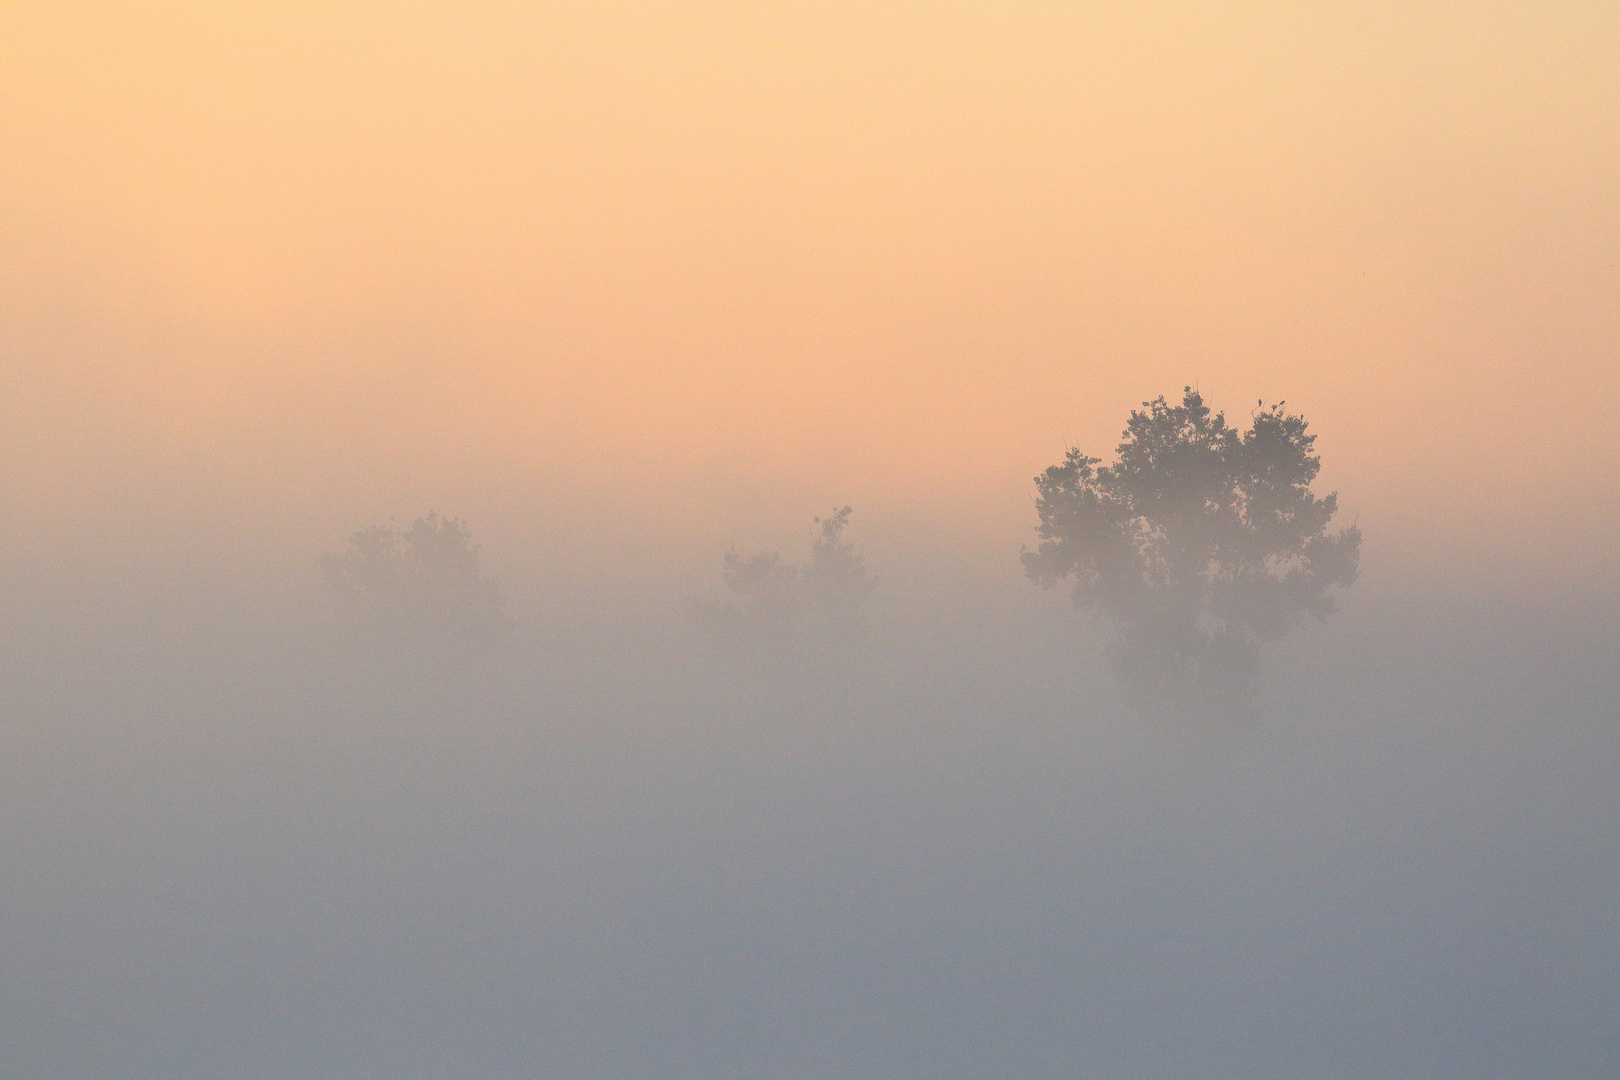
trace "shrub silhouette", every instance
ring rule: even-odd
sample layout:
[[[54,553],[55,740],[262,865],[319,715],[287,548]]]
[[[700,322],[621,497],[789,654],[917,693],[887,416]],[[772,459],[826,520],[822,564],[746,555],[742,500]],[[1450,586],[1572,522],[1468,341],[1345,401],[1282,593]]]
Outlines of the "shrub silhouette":
[[[405,528],[392,525],[367,527],[352,534],[343,553],[320,559],[331,604],[350,631],[365,640],[443,646],[485,646],[502,637],[510,627],[498,581],[482,575],[479,549],[464,521],[428,513]]]
[[[864,606],[878,582],[852,545],[841,538],[852,511],[846,506],[828,517],[814,519],[820,530],[812,542],[811,561],[802,568],[783,563],[777,551],[745,555],[734,550],[723,555],[721,574],[730,597],[719,602],[694,602],[692,613],[693,624],[710,633],[736,652],[781,658],[792,653],[806,659],[825,659],[859,643],[869,630]]]
[[[1027,577],[1045,588],[1072,577],[1075,603],[1109,619],[1117,636],[1111,659],[1124,685],[1142,705],[1206,714],[1229,714],[1247,708],[1254,693],[1261,645],[1283,637],[1308,616],[1323,618],[1334,609],[1330,590],[1355,581],[1361,536],[1354,526],[1329,534],[1326,530],[1338,507],[1335,493],[1318,497],[1309,490],[1321,466],[1303,417],[1287,413],[1280,402],[1255,414],[1249,431],[1239,432],[1187,387],[1181,406],[1169,406],[1163,396],[1132,412],[1112,466],[1071,448],[1063,461],[1037,477],[1040,545],[1022,556]]]

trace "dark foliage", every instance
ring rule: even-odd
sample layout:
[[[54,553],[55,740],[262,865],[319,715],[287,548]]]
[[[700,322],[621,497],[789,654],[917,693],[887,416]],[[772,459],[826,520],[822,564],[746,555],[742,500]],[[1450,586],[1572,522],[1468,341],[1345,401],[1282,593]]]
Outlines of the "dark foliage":
[[[1335,494],[1316,496],[1309,489],[1321,466],[1304,418],[1285,411],[1282,402],[1257,412],[1248,431],[1239,432],[1188,387],[1180,406],[1169,406],[1163,396],[1132,412],[1112,466],[1075,449],[1037,478],[1040,546],[1022,556],[1026,574],[1043,588],[1072,577],[1075,603],[1108,618],[1118,635],[1113,657],[1118,675],[1145,704],[1221,714],[1245,708],[1253,695],[1261,645],[1282,637],[1309,615],[1322,619],[1334,609],[1330,589],[1355,581],[1361,534],[1353,525],[1330,534],[1326,530],[1338,507]]]

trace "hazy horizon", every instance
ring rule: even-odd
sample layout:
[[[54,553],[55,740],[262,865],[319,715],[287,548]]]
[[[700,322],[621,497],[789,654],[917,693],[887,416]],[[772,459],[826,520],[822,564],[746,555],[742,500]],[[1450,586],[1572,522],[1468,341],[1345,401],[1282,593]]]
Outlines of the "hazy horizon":
[[[1620,1063],[1615,887],[1620,886],[1620,429],[1600,412],[1620,389],[1620,14],[1612,4],[923,5],[894,4],[7,4],[0,28],[0,670],[0,1075],[74,1078],[541,1078],[1610,1077]],[[1130,410],[1191,385],[1238,426],[1277,400],[1307,419],[1343,524],[1363,531],[1359,576],[1332,614],[1264,651],[1255,717],[1183,725],[1147,715],[1109,674],[1109,625],[1026,579],[1019,551],[1037,545],[1036,476],[1074,447],[1111,461]],[[364,589],[380,563],[339,563],[353,533],[433,513],[465,522],[511,626],[499,644],[404,633]],[[818,519],[850,506],[844,534],[877,582],[831,602],[786,570],[772,624],[726,591],[728,550],[810,566]]]

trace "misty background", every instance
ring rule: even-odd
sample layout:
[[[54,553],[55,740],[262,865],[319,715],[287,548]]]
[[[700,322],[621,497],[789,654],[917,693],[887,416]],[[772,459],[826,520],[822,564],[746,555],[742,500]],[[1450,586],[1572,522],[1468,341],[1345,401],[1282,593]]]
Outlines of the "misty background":
[[[1617,21],[1610,5],[1101,10],[1029,5],[545,5],[542,10],[226,8],[11,5],[0,23],[0,941],[0,1073],[22,1077],[1612,1077],[1620,1058],[1620,714],[1620,439],[1603,410],[1617,388]],[[1264,651],[1254,720],[1193,726],[1142,718],[1109,675],[1106,628],[1025,579],[1019,551],[1037,546],[1034,477],[1073,447],[1109,459],[1131,408],[1190,383],[1243,424],[1251,401],[1284,399],[1310,420],[1339,519],[1362,529],[1361,575],[1332,615]],[[330,570],[358,530],[406,531],[430,511],[465,528],[502,613],[476,646],[368,631],[368,607],[333,605]],[[727,551],[813,568],[824,521],[848,505],[847,542],[876,586],[827,647],[736,649],[692,614],[748,599],[725,583]]]

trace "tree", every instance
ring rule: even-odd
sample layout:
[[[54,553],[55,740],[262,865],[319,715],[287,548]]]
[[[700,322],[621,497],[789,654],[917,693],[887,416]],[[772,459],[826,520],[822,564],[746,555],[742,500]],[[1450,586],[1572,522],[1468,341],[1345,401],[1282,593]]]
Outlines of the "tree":
[[[1309,490],[1321,466],[1304,418],[1285,411],[1283,402],[1256,411],[1250,430],[1239,432],[1187,387],[1181,406],[1169,406],[1163,396],[1132,412],[1112,466],[1070,448],[1063,461],[1037,477],[1040,547],[1021,556],[1027,576],[1043,588],[1071,578],[1076,605],[1108,618],[1117,634],[1111,657],[1124,684],[1146,704],[1225,714],[1243,708],[1252,699],[1262,644],[1282,638],[1307,617],[1325,618],[1333,609],[1332,588],[1350,585],[1356,578],[1361,534],[1353,525],[1328,534],[1327,527],[1337,510],[1336,493],[1318,497]]]
[[[484,646],[503,636],[510,626],[498,581],[482,575],[480,551],[464,521],[431,514],[417,518],[407,530],[396,525],[368,527],[353,533],[343,553],[323,556],[320,562],[332,605],[353,632],[370,639],[398,643],[413,642],[435,646]]]
[[[848,505],[826,518],[815,518],[820,533],[812,541],[811,562],[802,568],[783,563],[777,551],[745,555],[732,549],[722,559],[722,579],[731,598],[717,602],[695,602],[691,621],[739,651],[780,656],[795,652],[804,657],[825,658],[863,639],[867,629],[865,604],[878,583],[852,545],[841,538],[852,511]]]
[[[847,527],[852,510],[848,505],[828,517],[815,519],[820,534],[812,540],[812,561],[799,572],[808,621],[812,632],[843,637],[862,637],[868,628],[865,603],[878,586],[877,578],[867,568],[863,557],[855,552],[853,545],[841,539],[843,530]]]

